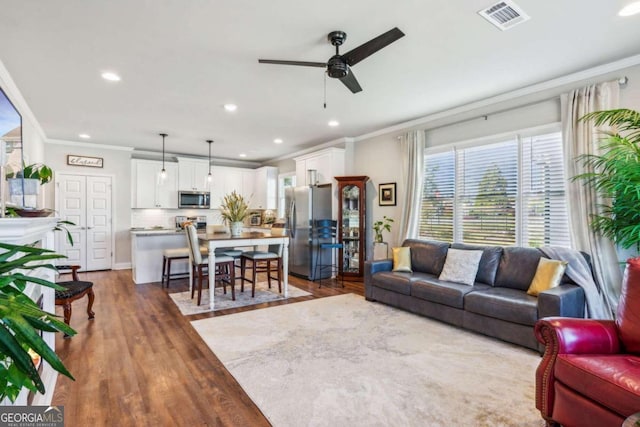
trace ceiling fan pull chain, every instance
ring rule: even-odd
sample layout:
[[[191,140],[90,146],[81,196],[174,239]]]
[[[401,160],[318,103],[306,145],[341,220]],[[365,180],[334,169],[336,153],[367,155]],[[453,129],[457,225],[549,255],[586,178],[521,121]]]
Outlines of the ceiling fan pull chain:
[[[327,73],[325,70],[324,77],[324,108],[325,110],[327,105],[326,98],[326,85],[327,77]]]

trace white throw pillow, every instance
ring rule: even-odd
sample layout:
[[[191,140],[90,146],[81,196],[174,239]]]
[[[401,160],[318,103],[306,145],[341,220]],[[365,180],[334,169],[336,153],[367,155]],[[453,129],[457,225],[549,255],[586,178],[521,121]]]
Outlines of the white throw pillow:
[[[439,277],[440,280],[454,282],[472,286],[474,284],[483,250],[470,250],[452,249],[448,249],[444,267]]]

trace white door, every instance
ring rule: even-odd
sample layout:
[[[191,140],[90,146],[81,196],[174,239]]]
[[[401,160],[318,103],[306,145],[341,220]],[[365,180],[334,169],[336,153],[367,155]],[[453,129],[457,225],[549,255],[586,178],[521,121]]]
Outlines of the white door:
[[[102,270],[111,268],[111,255],[112,251],[111,244],[112,240],[111,231],[111,217],[112,213],[111,198],[111,177],[87,176],[86,186],[87,192],[86,222],[87,230],[86,236],[87,248],[86,252],[87,256],[86,263],[86,270]]]
[[[58,262],[68,264],[77,264],[87,271],[110,269],[112,265],[112,178],[107,176],[92,176],[58,173],[56,177],[56,203],[58,214],[61,219],[73,222],[75,226],[67,226],[73,238],[73,245],[69,244],[65,233],[56,233],[56,251],[69,257]]]

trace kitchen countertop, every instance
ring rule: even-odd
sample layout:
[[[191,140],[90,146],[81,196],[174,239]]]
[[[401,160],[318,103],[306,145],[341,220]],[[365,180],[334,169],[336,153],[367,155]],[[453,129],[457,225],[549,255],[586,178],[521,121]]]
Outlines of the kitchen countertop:
[[[171,228],[143,227],[133,227],[129,230],[131,234],[137,236],[148,236],[169,235],[173,235],[185,232],[181,229]],[[246,229],[260,229],[269,232],[272,228],[269,226],[247,226]],[[203,233],[205,230],[199,230],[198,233]]]
[[[131,228],[131,234],[136,236],[157,235],[173,235],[185,232],[181,229],[171,228],[153,228],[155,227],[145,228],[142,227],[138,228]]]

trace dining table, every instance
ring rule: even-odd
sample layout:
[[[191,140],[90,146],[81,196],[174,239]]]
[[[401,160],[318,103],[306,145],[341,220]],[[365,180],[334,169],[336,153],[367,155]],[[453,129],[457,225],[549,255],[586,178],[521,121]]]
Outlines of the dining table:
[[[282,245],[282,256],[283,282],[282,291],[284,298],[288,298],[288,256],[289,236],[274,236],[267,232],[254,232],[244,232],[239,235],[232,235],[229,233],[198,233],[199,242],[206,245],[208,249],[208,269],[211,273],[215,271],[215,250],[218,248],[231,248],[252,247],[256,251],[256,247],[266,245]],[[209,274],[209,309],[214,310],[215,294],[215,274]],[[190,268],[190,284],[194,283],[191,276],[193,270]]]

